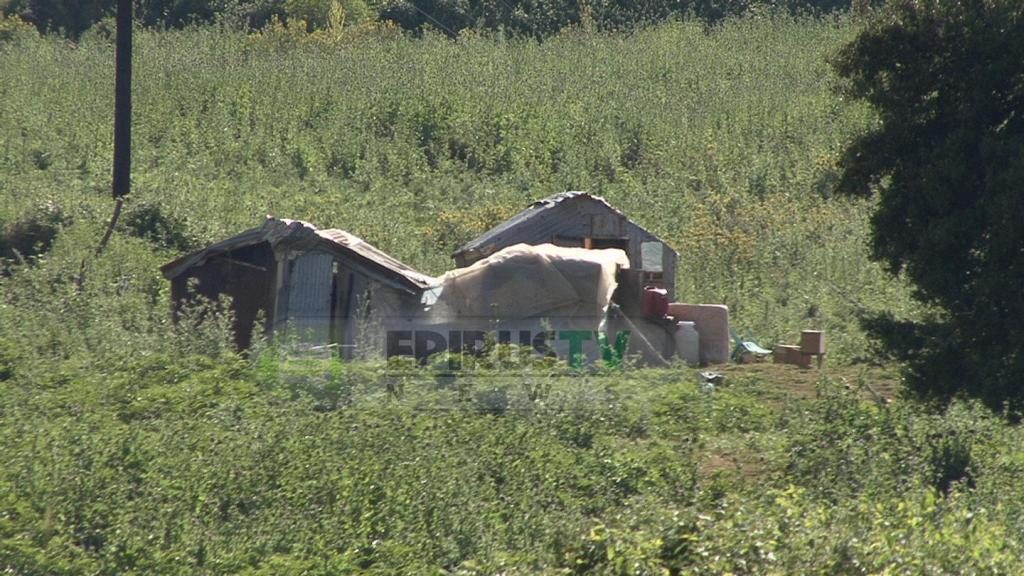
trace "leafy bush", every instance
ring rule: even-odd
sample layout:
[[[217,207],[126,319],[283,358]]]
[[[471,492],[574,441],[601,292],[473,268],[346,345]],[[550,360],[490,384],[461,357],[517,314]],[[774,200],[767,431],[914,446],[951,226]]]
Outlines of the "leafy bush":
[[[195,241],[191,237],[186,223],[182,220],[171,215],[165,214],[166,209],[155,203],[146,202],[136,205],[130,204],[120,222],[130,235],[147,240],[160,247],[185,252],[195,247]]]
[[[289,19],[305,21],[308,33],[320,29],[337,28],[359,24],[371,19],[370,10],[364,0],[347,0],[343,2],[336,0],[286,0],[284,6],[286,15]]]
[[[5,340],[0,340],[0,381],[8,380],[14,377],[16,366],[16,346],[12,343]]]
[[[31,25],[16,15],[9,15],[0,11],[0,47],[5,44],[17,42],[23,40],[30,40],[37,36],[37,32]]]
[[[48,202],[37,205],[33,211],[0,230],[0,259],[21,262],[44,253],[48,251],[60,231],[70,220],[58,203]]]

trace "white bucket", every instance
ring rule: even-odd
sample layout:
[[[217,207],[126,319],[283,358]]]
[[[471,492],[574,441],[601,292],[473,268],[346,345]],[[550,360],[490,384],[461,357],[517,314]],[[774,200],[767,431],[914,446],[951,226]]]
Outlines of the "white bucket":
[[[683,321],[677,323],[676,329],[674,335],[676,357],[690,364],[700,364],[700,346],[699,335],[694,322],[690,321]]]

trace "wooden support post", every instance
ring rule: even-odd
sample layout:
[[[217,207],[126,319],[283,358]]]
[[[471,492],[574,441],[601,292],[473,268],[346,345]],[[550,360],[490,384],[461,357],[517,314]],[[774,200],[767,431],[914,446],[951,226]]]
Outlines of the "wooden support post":
[[[112,194],[115,199],[126,197],[130,190],[131,152],[131,127],[132,105],[131,95],[132,75],[132,34],[133,0],[118,0],[116,19],[116,57],[114,138]]]
[[[132,74],[132,46],[133,0],[118,0],[116,19],[115,92],[113,166],[112,194],[116,204],[105,232],[95,252],[97,257],[104,251],[115,229],[121,213],[125,199],[130,191],[131,153],[131,125],[132,107],[131,96]],[[79,290],[84,283],[85,262],[83,261],[78,280]]]

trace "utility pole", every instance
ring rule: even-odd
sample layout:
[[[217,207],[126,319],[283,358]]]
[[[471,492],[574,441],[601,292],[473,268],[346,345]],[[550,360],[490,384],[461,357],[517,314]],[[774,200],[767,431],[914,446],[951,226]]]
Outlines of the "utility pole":
[[[131,95],[132,73],[132,36],[133,0],[118,0],[116,19],[116,59],[114,140],[113,169],[113,196],[115,200],[121,199],[128,195],[130,188],[131,154],[131,120],[132,108]]]
[[[109,241],[121,213],[125,199],[130,191],[131,153],[131,127],[132,105],[131,99],[132,71],[133,0],[118,0],[116,18],[115,92],[114,135],[112,193],[115,202],[114,211],[105,233],[96,251],[97,256],[102,253]]]
[[[106,230],[95,252],[96,257],[100,256],[107,246],[119,219],[126,197],[130,191],[131,153],[131,120],[132,108],[131,99],[132,55],[133,0],[118,0],[116,18],[115,79],[114,136],[112,194],[115,201],[114,209]],[[84,288],[86,277],[87,258],[83,258],[75,284],[79,294]]]

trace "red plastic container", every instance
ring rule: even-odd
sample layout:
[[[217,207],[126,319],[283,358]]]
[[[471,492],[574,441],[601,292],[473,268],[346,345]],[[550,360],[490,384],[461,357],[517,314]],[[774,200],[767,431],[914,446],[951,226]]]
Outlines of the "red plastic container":
[[[648,318],[657,319],[665,317],[668,310],[669,300],[667,290],[663,288],[649,287],[645,287],[642,295],[641,310],[643,315]]]

